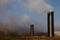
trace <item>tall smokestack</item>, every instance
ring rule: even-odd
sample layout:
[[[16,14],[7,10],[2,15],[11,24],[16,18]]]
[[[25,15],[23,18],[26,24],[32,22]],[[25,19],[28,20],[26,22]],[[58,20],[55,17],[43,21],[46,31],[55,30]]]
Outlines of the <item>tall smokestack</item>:
[[[30,36],[34,36],[34,24],[31,24],[30,27]]]
[[[48,14],[48,35],[49,37],[53,37],[54,35],[54,12],[53,11],[49,11]]]

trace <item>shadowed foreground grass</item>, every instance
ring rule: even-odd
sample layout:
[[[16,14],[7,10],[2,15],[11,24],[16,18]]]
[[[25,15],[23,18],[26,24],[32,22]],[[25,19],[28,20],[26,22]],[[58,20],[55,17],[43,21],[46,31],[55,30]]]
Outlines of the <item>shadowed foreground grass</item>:
[[[0,40],[60,40],[60,37],[56,36],[57,37],[53,37],[41,36],[20,36],[14,37],[10,37],[6,36],[8,37],[0,37]]]

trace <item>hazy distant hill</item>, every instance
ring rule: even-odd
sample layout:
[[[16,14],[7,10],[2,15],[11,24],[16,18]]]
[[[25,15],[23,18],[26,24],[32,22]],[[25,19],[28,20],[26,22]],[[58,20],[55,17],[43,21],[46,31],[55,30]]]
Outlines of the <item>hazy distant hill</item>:
[[[55,31],[60,31],[60,27],[55,27]]]
[[[17,27],[13,26],[10,29],[8,25],[4,26],[2,24],[0,24],[0,34],[11,34],[12,35],[12,34],[22,34],[22,35],[29,35],[30,34],[30,26],[29,26],[30,24],[28,26],[25,26],[23,25],[23,26],[17,26]],[[41,26],[42,28],[39,28],[40,26],[35,26],[35,29],[37,29],[34,31],[35,32],[35,35],[47,35],[46,32],[41,32],[41,29],[42,29],[42,31],[45,31],[43,27],[45,26]],[[55,27],[55,31],[60,31],[60,27],[57,26]],[[9,29],[8,28],[9,28]],[[42,28],[43,28],[43,29]]]

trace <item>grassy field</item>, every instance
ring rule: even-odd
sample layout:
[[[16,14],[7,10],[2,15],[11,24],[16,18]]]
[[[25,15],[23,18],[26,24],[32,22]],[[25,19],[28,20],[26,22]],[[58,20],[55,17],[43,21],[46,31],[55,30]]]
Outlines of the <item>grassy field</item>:
[[[41,36],[19,36],[13,37],[8,36],[4,37],[0,37],[0,40],[60,40],[60,37],[57,36],[53,37]]]

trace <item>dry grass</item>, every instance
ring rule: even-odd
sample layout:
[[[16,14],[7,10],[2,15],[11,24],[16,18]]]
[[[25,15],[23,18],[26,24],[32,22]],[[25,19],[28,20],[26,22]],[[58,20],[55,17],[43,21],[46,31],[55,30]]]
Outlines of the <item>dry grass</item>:
[[[60,37],[57,36],[53,37],[41,36],[26,36],[18,37],[20,36],[14,37],[9,37],[11,36],[7,37],[9,36],[5,37],[0,37],[0,40],[60,40]]]

